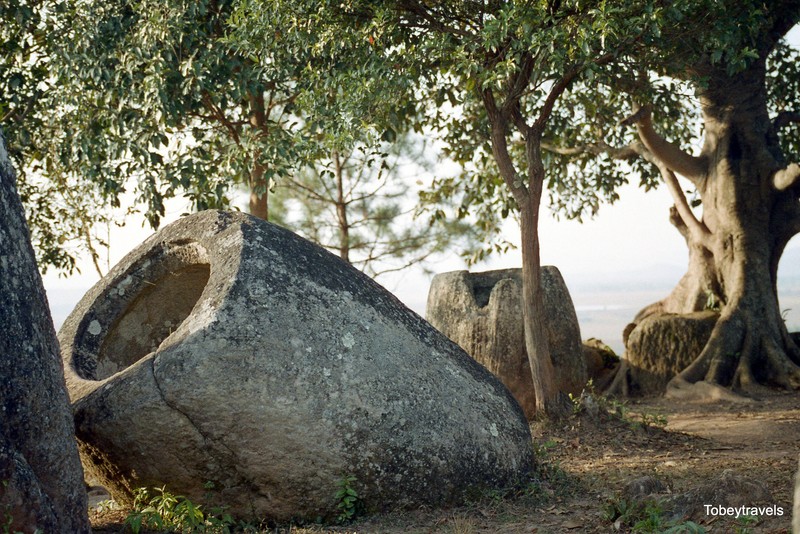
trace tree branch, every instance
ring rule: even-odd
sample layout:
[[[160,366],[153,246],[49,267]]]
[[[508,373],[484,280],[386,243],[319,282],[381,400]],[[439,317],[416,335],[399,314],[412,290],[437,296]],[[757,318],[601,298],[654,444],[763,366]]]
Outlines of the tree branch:
[[[211,113],[214,118],[226,128],[237,145],[241,145],[238,131],[234,126],[227,118],[224,113],[213,101],[209,93],[204,92],[202,96],[202,101],[205,106]]]
[[[675,202],[675,207],[678,214],[694,237],[699,241],[705,245],[710,245],[711,233],[708,228],[703,222],[699,221],[692,211],[674,173],[662,163],[657,166]]]
[[[643,156],[644,148],[641,143],[637,141],[623,147],[613,147],[601,140],[596,143],[571,147],[561,147],[544,142],[540,143],[543,149],[549,152],[565,156],[578,156],[586,154],[598,155],[605,154],[613,159],[622,160],[630,160]]]
[[[398,7],[418,17],[427,24],[429,28],[441,33],[462,36],[471,36],[470,32],[445,24],[441,21],[445,18],[439,13],[434,14],[425,6],[416,0],[403,0],[398,3]]]
[[[679,146],[666,140],[655,131],[652,124],[650,106],[643,106],[632,115],[620,122],[623,126],[635,124],[640,138],[650,152],[672,171],[679,173],[691,181],[696,187],[701,187],[705,179],[707,167],[707,159],[703,157],[695,157],[683,151]]]
[[[778,114],[773,121],[773,127],[776,132],[783,128],[793,123],[800,123],[800,112],[783,111]]]
[[[492,150],[501,176],[511,191],[518,204],[522,206],[529,195],[529,191],[522,181],[515,168],[508,150],[506,134],[508,118],[501,113],[496,104],[495,98],[491,89],[487,88],[482,91],[482,97],[491,128],[491,135]]]
[[[800,178],[800,164],[792,163],[786,167],[776,172],[773,178],[773,186],[778,191],[784,191],[794,186]]]

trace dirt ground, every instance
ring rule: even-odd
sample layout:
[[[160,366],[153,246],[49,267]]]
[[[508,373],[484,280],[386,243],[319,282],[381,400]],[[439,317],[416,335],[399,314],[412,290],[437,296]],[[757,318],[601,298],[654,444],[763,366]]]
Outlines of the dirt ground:
[[[667,523],[655,530],[634,529],[634,522],[608,511],[613,504],[619,511],[622,490],[631,480],[650,475],[667,484],[666,494],[678,495],[713,479],[727,470],[749,477],[766,487],[771,495],[771,502],[750,503],[744,495],[741,500],[748,505],[772,504],[783,509],[783,516],[738,519],[697,514],[691,518],[708,533],[790,533],[793,482],[800,451],[800,393],[774,392],[748,404],[718,401],[713,403],[676,402],[661,398],[618,402],[599,400],[610,415],[593,415],[584,409],[566,421],[556,424],[533,424],[532,429],[537,453],[542,463],[542,482],[511,494],[490,494],[467,506],[444,510],[416,510],[369,518],[340,528],[294,527],[267,530],[273,532],[314,533],[318,532],[401,533],[569,533],[662,532],[668,527]],[[123,511],[90,514],[96,532],[122,532]]]

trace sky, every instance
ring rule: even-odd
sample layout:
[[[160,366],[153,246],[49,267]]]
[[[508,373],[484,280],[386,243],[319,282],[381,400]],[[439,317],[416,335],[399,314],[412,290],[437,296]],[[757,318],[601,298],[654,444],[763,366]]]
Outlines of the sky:
[[[582,338],[599,337],[621,352],[621,332],[640,308],[665,296],[684,272],[688,257],[685,241],[668,221],[669,207],[674,203],[664,185],[647,193],[631,184],[619,188],[620,199],[613,205],[603,205],[597,216],[584,222],[557,220],[545,206],[539,229],[543,265],[553,265],[559,268],[569,289],[581,323]],[[80,264],[82,274],[65,279],[52,272],[43,277],[57,329],[80,298],[100,278],[87,261]],[[430,279],[420,268],[412,268],[396,275],[383,277],[378,280],[410,308],[423,316]],[[138,221],[130,221],[125,227],[112,231],[110,259],[112,265],[153,232]],[[522,266],[519,251],[512,251],[500,257],[494,257],[471,268],[473,272]],[[454,251],[453,256],[443,258],[428,266],[437,273],[467,268]],[[519,244],[519,228],[510,219],[504,228],[505,238],[514,243]],[[185,209],[180,203],[171,203],[164,224],[178,218]],[[789,35],[790,42],[800,47],[800,27],[796,27]],[[786,249],[800,249],[800,239],[795,238]],[[800,324],[800,310],[787,312]],[[630,180],[636,184],[637,179],[634,175]]]

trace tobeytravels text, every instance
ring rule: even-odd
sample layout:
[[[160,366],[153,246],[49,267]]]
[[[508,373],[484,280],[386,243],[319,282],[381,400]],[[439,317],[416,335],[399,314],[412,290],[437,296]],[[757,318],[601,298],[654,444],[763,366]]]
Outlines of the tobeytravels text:
[[[766,506],[744,506],[730,507],[710,505],[706,504],[705,507],[706,515],[719,516],[733,516],[737,517],[744,516],[784,516],[784,510],[782,507],[774,505]]]

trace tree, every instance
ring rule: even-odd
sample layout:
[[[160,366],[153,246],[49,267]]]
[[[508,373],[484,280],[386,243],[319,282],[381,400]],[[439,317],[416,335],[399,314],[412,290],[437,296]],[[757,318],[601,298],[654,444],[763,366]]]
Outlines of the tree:
[[[460,136],[467,139],[462,146],[479,148],[478,153],[464,157],[479,172],[493,166],[488,176],[473,180],[476,185],[490,184],[495,192],[498,178],[504,186],[502,195],[512,198],[519,215],[522,237],[524,318],[527,348],[536,392],[537,411],[555,416],[563,409],[562,396],[554,389],[553,371],[539,310],[542,302],[539,274],[538,220],[541,197],[546,185],[546,168],[541,144],[559,98],[582,76],[616,59],[632,42],[657,30],[662,19],[652,17],[647,4],[626,5],[624,9],[595,9],[593,4],[578,2],[442,2],[432,3],[409,0],[398,2],[313,3],[293,8],[303,12],[304,19],[323,28],[345,24],[349,38],[372,44],[372,60],[387,67],[388,75],[400,89],[389,90],[389,94],[374,93],[375,102],[391,103],[400,97],[416,103],[418,109],[428,110],[429,125],[448,134],[444,136],[453,154],[464,153],[457,140]],[[255,50],[259,50],[256,28],[266,23],[257,13],[269,1],[241,3],[248,16],[239,18],[249,29],[244,32]],[[329,74],[346,88],[353,78],[363,83],[364,76],[377,77],[377,71],[356,73],[349,71]],[[485,189],[473,191],[471,198],[487,197]],[[492,159],[478,157],[488,149]],[[460,119],[464,116],[471,118],[469,124]],[[411,91],[401,91],[410,84]]]
[[[440,254],[457,246],[463,257],[468,258],[474,254],[478,241],[472,226],[459,220],[445,218],[442,223],[423,223],[411,196],[411,180],[432,171],[430,163],[425,161],[420,139],[405,134],[393,143],[384,143],[374,148],[363,145],[344,152],[333,150],[328,159],[319,160],[292,176],[286,177],[275,184],[272,213],[274,221],[321,245],[373,277],[401,270],[416,264],[424,264],[432,255]]]
[[[302,157],[304,143],[293,109],[298,74],[305,66],[301,49],[286,50],[280,46],[280,31],[271,36],[270,58],[245,57],[226,41],[231,0],[75,2],[71,0],[14,0],[2,7],[4,18],[0,71],[8,74],[0,88],[0,115],[10,134],[12,154],[21,165],[20,188],[34,228],[34,237],[44,268],[49,264],[69,272],[75,267],[76,241],[95,255],[101,237],[92,231],[93,224],[113,220],[113,212],[129,203],[131,211],[142,207],[152,227],[157,227],[164,212],[164,200],[182,194],[190,199],[195,209],[227,206],[227,192],[233,183],[245,184],[250,192],[249,212],[266,219],[268,215],[267,193],[270,180],[291,171]]]
[[[0,322],[3,326],[0,336],[0,400],[3,416],[0,420],[0,510],[5,531],[81,533],[90,532],[84,483],[58,345],[41,279],[37,269],[21,205],[15,189],[15,176],[6,149],[5,140],[0,133],[0,208],[3,214],[0,225]]]
[[[568,133],[547,146],[556,155],[585,160],[598,157],[631,162],[649,186],[659,176],[676,201],[669,218],[686,240],[689,248],[689,269],[668,297],[640,311],[634,322],[653,314],[694,312],[710,306],[719,307],[721,315],[704,350],[688,368],[672,381],[670,388],[681,388],[700,381],[744,391],[756,390],[761,383],[790,388],[800,387],[800,355],[782,320],[777,297],[777,267],[786,243],[800,230],[799,167],[786,159],[800,148],[797,108],[798,54],[781,39],[800,19],[800,3],[791,1],[753,2],[695,2],[664,11],[672,22],[649,40],[638,41],[628,50],[629,64],[618,63],[601,77],[597,88],[587,88],[577,107],[584,123],[604,125],[605,129],[624,113],[630,115],[622,124],[636,125],[639,141],[587,133]],[[686,149],[702,120],[702,150],[694,156]],[[627,113],[620,94],[644,105]],[[677,175],[689,180],[689,199]],[[605,101],[601,107],[585,99]]]
[[[390,134],[405,127],[398,118],[384,122],[391,130],[378,132],[360,131],[358,117],[369,103],[354,93],[343,99],[336,86],[323,85],[315,74],[359,56],[326,49],[283,29],[295,25],[277,5],[259,13],[267,22],[261,50],[241,52],[229,38],[229,24],[237,24],[231,0],[150,2],[74,2],[70,0],[16,0],[1,8],[14,24],[4,26],[0,69],[10,74],[0,94],[6,112],[2,117],[12,135],[12,150],[22,169],[20,186],[44,269],[49,265],[72,273],[76,256],[88,251],[100,273],[98,248],[107,244],[94,226],[111,223],[142,206],[152,227],[158,227],[166,199],[182,194],[190,199],[195,209],[228,206],[231,184],[244,185],[250,192],[249,212],[267,219],[269,187],[333,152],[346,153],[359,144],[371,145],[373,135]]]
[[[744,391],[755,390],[760,383],[796,389],[800,386],[800,351],[790,337],[780,313],[777,294],[777,267],[785,246],[800,229],[800,167],[785,155],[798,152],[798,94],[792,91],[800,79],[797,51],[791,50],[781,38],[800,20],[800,3],[791,1],[766,2],[720,2],[708,7],[703,23],[718,29],[717,35],[689,31],[699,17],[665,35],[658,48],[662,58],[657,62],[673,77],[691,81],[702,105],[703,143],[700,153],[693,156],[662,137],[652,125],[650,106],[644,106],[627,121],[636,124],[638,134],[677,202],[670,218],[686,239],[690,252],[689,270],[669,297],[640,312],[638,319],[653,313],[682,313],[702,309],[711,295],[721,308],[721,315],[706,346],[696,360],[669,384],[677,388],[700,381]],[[702,216],[694,214],[674,175],[678,173],[690,181],[702,203]]]

